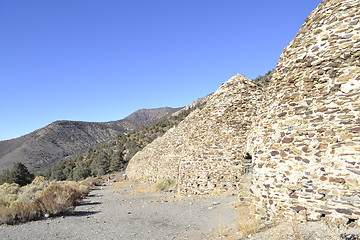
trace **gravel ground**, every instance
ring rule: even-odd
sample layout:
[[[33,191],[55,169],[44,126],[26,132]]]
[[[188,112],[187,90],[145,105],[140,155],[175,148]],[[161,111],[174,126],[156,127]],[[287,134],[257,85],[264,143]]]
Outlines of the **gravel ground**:
[[[174,193],[132,193],[137,187],[131,185],[119,190],[115,190],[112,182],[107,184],[92,191],[86,199],[80,205],[76,207],[73,215],[53,218],[11,226],[0,226],[0,238],[9,240],[18,239],[97,239],[140,239],[212,239],[217,230],[218,225],[230,225],[235,221],[236,217],[235,209],[231,203],[237,200],[236,197],[188,198],[178,199]]]
[[[147,239],[152,240],[173,239],[182,240],[189,239],[193,240],[212,239],[252,239],[256,240],[269,239],[307,239],[311,240],[330,239],[341,239],[339,234],[348,233],[350,237],[360,236],[360,229],[330,229],[325,223],[311,223],[285,222],[270,228],[263,228],[260,232],[246,236],[230,229],[234,227],[237,218],[234,203],[238,201],[236,197],[223,196],[201,197],[184,197],[180,198],[171,192],[161,193],[133,193],[139,188],[136,184],[128,183],[120,189],[111,182],[93,190],[81,204],[75,208],[73,215],[69,216],[58,217],[11,226],[0,226],[0,239],[8,240],[23,239],[49,240],[54,239],[104,239],[108,240],[117,239],[138,240]],[[349,239],[360,239],[360,238],[347,238]]]

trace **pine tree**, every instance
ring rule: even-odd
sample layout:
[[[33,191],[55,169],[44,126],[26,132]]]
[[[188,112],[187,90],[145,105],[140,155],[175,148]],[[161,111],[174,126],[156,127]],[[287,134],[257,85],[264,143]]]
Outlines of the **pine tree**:
[[[103,151],[101,151],[98,155],[92,162],[90,166],[91,171],[91,175],[98,176],[104,175],[108,173],[110,165],[110,163],[109,156]]]
[[[11,181],[20,185],[21,186],[27,185],[27,184],[31,183],[34,178],[34,175],[30,173],[25,165],[19,162],[19,163],[14,164],[14,166],[11,172]]]
[[[118,149],[118,151],[113,154],[110,161],[109,171],[112,172],[118,171],[122,169],[124,166],[123,151],[122,149]]]

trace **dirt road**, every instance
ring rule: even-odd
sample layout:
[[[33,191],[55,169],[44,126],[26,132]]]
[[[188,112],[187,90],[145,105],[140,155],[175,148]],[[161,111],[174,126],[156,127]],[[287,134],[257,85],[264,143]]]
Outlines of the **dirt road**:
[[[136,186],[129,184],[125,187],[118,190],[114,188],[114,183],[106,183],[106,185],[93,190],[90,194],[75,210],[73,215],[46,219],[13,226],[0,226],[0,239],[42,239],[46,240],[51,239],[123,239],[150,239],[154,240],[159,239],[214,239],[219,226],[228,226],[233,224],[236,218],[235,209],[231,203],[237,201],[236,197],[187,198],[177,199],[175,193],[143,193],[133,194]]]

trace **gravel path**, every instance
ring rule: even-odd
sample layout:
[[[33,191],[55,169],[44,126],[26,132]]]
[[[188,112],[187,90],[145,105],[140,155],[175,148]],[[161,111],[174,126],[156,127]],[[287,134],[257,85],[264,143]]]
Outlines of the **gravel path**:
[[[184,197],[180,199],[173,193],[133,193],[139,187],[132,183],[128,183],[121,189],[114,188],[114,183],[108,183],[104,186],[95,188],[89,195],[75,210],[72,216],[58,217],[11,226],[0,226],[0,240],[31,239],[41,240],[64,239],[68,240],[101,239],[110,240],[114,239],[139,240],[145,239],[154,240],[172,239],[181,240],[189,239],[193,240],[214,239],[242,239],[238,233],[233,233],[225,230],[234,226],[236,219],[236,212],[233,203],[237,201],[236,197],[217,196],[209,197]],[[360,239],[360,228],[339,230],[329,228],[323,223],[312,223],[284,222],[272,228],[262,229],[259,233],[248,235],[246,239],[258,240],[269,239],[296,239],[318,240],[323,239],[340,239],[340,234],[351,233],[350,238],[341,239]],[[224,237],[219,237],[219,233],[225,233]]]
[[[92,191],[89,195],[75,210],[73,215],[46,219],[13,226],[0,226],[0,239],[45,239],[104,239],[108,240],[115,239],[150,239],[154,240],[159,239],[215,239],[218,226],[230,226],[235,222],[236,214],[232,203],[236,201],[236,197],[189,198],[177,199],[173,193],[145,193],[133,194],[135,187],[131,185],[119,190],[115,190],[112,182],[107,184]]]

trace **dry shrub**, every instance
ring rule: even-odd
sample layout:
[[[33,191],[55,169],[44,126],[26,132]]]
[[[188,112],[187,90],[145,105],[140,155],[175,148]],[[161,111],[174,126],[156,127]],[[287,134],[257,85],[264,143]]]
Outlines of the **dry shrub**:
[[[43,189],[48,186],[50,182],[45,179],[46,178],[42,176],[38,176],[36,177],[35,177],[31,184],[31,185],[36,186],[39,188],[42,188]]]
[[[332,218],[329,216],[325,216],[323,219],[323,221],[326,225],[328,229],[332,232],[334,236],[333,239],[336,239],[340,234],[343,229],[344,231],[344,220],[339,218]]]
[[[175,186],[175,181],[171,179],[160,179],[162,180],[158,180],[153,186],[153,190],[157,192],[166,191],[168,191],[170,188]]]
[[[4,185],[6,186],[0,186],[0,191],[5,195],[0,195],[0,224],[4,223],[7,224],[14,224],[20,222],[24,222],[41,218],[45,214],[53,215],[66,214],[70,213],[75,207],[77,203],[88,191],[88,187],[74,182],[49,183],[43,179],[38,179],[32,184],[18,189],[14,186]]]
[[[235,231],[231,229],[229,229],[225,227],[221,224],[218,224],[217,231],[217,237],[221,239],[232,240],[236,240],[238,239],[237,235]]]
[[[73,188],[81,192],[82,196],[83,197],[87,196],[91,189],[90,187],[78,182],[70,181],[59,181],[53,184],[61,185],[67,187]]]
[[[0,205],[0,224],[12,224],[14,223],[15,215],[13,209],[10,208],[6,206],[2,205]]]
[[[115,182],[113,186],[114,190],[118,190],[128,187],[130,184],[127,182]]]
[[[8,206],[0,206],[0,223],[10,224],[14,224],[18,222],[25,222],[31,220],[36,219],[40,216],[36,208],[32,203],[28,203],[17,200],[13,202]]]
[[[61,185],[55,184],[57,185],[52,185],[45,189],[44,193],[39,198],[34,201],[35,207],[41,211],[39,212],[46,213],[52,215],[67,214],[71,212],[75,207],[78,201],[83,198],[83,193],[79,190],[71,186]]]
[[[11,204],[10,209],[12,209],[12,212],[17,214],[14,215],[13,223],[20,222],[25,222],[30,220],[37,219],[40,217],[40,213],[39,213],[37,208],[35,207],[37,206],[32,203],[30,203],[19,201],[15,201],[15,202]]]
[[[20,186],[18,184],[14,183],[8,184],[10,183],[5,183],[0,186],[0,193],[1,195],[6,194],[17,194],[20,188]]]
[[[92,177],[88,177],[90,178],[87,178],[79,183],[81,183],[81,184],[86,186],[88,187],[97,186],[101,186],[103,184],[103,180],[98,178]]]
[[[240,203],[237,207],[237,220],[236,224],[237,230],[241,232],[243,236],[247,236],[250,234],[258,232],[260,229],[260,224],[259,220],[255,217],[255,209],[253,205],[248,205],[246,204],[240,205]]]
[[[40,196],[43,190],[47,188],[51,183],[49,181],[45,180],[45,178],[41,176],[39,176],[35,178],[31,184],[23,186],[19,191],[18,194],[18,199],[21,201],[25,202],[29,202]]]
[[[10,204],[12,202],[17,200],[20,187],[19,185],[15,183],[9,184],[10,183],[6,183],[1,185],[0,186],[0,205],[4,205],[6,206]]]
[[[133,192],[135,194],[144,193],[148,193],[153,192],[153,190],[152,186],[151,186],[148,184],[139,184],[135,189]]]

